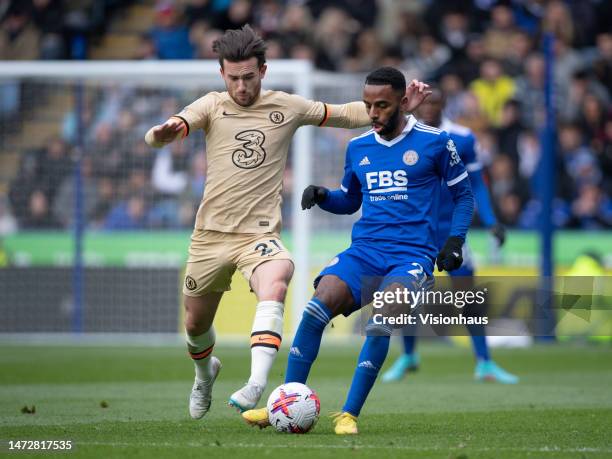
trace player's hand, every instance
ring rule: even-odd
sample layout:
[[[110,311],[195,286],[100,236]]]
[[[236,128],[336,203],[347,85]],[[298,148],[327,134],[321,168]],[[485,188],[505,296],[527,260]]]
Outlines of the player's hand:
[[[303,192],[301,203],[302,210],[309,209],[315,205],[320,203],[324,201],[328,194],[329,190],[323,187],[313,185],[309,185]]]
[[[445,243],[442,249],[437,256],[436,263],[439,271],[452,271],[459,268],[463,264],[462,251],[463,242],[461,238],[454,236],[450,236]]]
[[[506,231],[505,227],[501,224],[497,222],[490,230],[491,235],[495,238],[499,247],[503,246],[505,242],[506,236]]]
[[[415,110],[432,92],[427,84],[418,80],[414,79],[409,83],[406,89],[406,96],[408,101],[407,110],[409,113]]]
[[[156,126],[152,128],[152,132],[155,142],[160,143],[169,143],[175,140],[178,135],[185,129],[185,124],[180,118],[170,117],[164,124]]]

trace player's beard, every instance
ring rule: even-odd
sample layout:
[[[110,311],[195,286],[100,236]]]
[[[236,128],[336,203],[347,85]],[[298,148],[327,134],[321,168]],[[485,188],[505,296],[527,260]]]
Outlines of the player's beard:
[[[392,115],[388,121],[384,123],[382,128],[378,134],[379,136],[383,137],[394,132],[398,125],[400,121],[401,114],[399,105],[396,110]]]

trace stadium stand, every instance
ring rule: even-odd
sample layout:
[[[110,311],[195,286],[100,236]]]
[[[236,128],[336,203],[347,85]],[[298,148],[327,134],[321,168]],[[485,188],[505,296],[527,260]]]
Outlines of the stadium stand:
[[[448,95],[448,115],[477,132],[497,212],[506,226],[529,229],[536,227],[540,210],[535,173],[539,164],[540,144],[538,133],[543,124],[544,64],[541,48],[541,34],[548,29],[556,34],[555,92],[558,102],[560,175],[554,217],[557,227],[591,229],[612,228],[612,120],[610,100],[612,85],[612,36],[605,21],[611,15],[609,2],[551,0],[546,2],[514,1],[479,2],[411,1],[374,2],[355,0],[288,2],[277,0],[86,1],[36,0],[0,2],[0,59],[44,59],[73,57],[83,45],[88,59],[188,59],[213,58],[211,43],[223,30],[250,22],[267,38],[270,58],[310,58],[322,71],[363,72],[385,63],[401,67],[409,77],[439,82]],[[185,102],[169,94],[151,99],[142,91],[111,88],[89,100],[90,124],[86,134],[99,202],[89,217],[93,227],[114,228],[111,218],[121,212],[147,213],[153,227],[187,226],[198,195],[189,190],[189,180],[202,181],[201,144],[188,144],[182,152],[173,150],[148,160],[140,140],[142,127],[156,121],[159,113],[170,114]],[[51,150],[57,145],[68,151],[74,143],[75,123],[68,94],[41,87],[20,88],[16,83],[4,82],[0,89],[0,135],[0,193],[8,195],[10,204],[4,211],[16,217],[20,226],[66,227],[71,222],[55,210],[62,207],[54,201],[68,193],[60,182],[33,187],[26,184],[48,174],[51,167],[71,169],[69,163],[55,164],[69,156],[69,151],[57,156]],[[152,183],[154,192],[136,196],[135,192],[142,183]],[[120,190],[114,203],[103,197],[108,186]],[[180,202],[180,218],[170,213],[173,203]],[[16,150],[16,144],[30,150],[27,154]],[[27,212],[43,213],[38,220]],[[112,137],[113,149],[105,148]],[[141,107],[140,113],[128,108]]]

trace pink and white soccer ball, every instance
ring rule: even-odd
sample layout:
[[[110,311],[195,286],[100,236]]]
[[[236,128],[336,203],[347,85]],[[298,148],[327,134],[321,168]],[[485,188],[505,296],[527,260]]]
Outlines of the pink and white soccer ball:
[[[320,401],[318,395],[312,390],[304,384],[294,382],[281,385],[274,390],[268,398],[267,407],[270,423],[277,431],[291,433],[306,433],[314,427],[319,417],[320,409]]]

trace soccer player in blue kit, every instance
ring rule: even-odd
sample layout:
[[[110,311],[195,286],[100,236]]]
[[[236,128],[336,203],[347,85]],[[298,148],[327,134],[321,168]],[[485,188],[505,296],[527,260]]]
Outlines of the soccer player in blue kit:
[[[477,156],[477,144],[475,136],[468,128],[452,122],[443,116],[445,98],[442,90],[434,85],[431,89],[432,93],[417,109],[415,113],[419,120],[430,126],[434,126],[446,132],[455,143],[458,153],[467,169],[479,216],[484,226],[488,228],[500,247],[506,238],[504,228],[497,221],[489,197],[487,188],[482,175],[482,166]],[[485,326],[480,324],[466,325],[471,338],[477,363],[474,374],[475,379],[479,381],[493,381],[506,384],[514,384],[520,381],[518,377],[504,370],[491,359],[486,339]],[[382,376],[382,382],[400,381],[408,372],[418,370],[419,356],[415,350],[416,340],[416,326],[410,332],[405,329],[403,338],[404,352]],[[442,186],[439,205],[437,238],[438,246],[442,246],[450,231],[454,205],[452,195]],[[469,246],[467,242],[463,246],[463,265],[450,273],[454,287],[468,290],[473,287],[474,265]]]
[[[362,207],[362,217],[353,226],[351,246],[332,260],[315,280],[315,293],[307,305],[290,349],[285,381],[305,383],[318,353],[323,331],[331,319],[341,314],[347,316],[362,307],[362,279],[366,276],[409,279],[404,286],[395,282],[385,286],[385,291],[401,287],[420,289],[432,283],[435,262],[440,270],[450,271],[460,267],[462,262],[462,246],[473,214],[474,200],[466,170],[451,139],[444,131],[418,123],[414,116],[407,116],[406,82],[402,72],[390,67],[382,67],[367,75],[363,93],[363,98],[374,128],[351,140],[346,151],[345,172],[340,189],[331,191],[311,184],[302,195],[302,208],[310,208],[316,204],[326,211],[337,214],[352,214]],[[387,355],[392,330],[389,326],[372,324],[363,345],[346,402],[341,412],[335,418],[335,433],[340,434],[357,434],[357,418]],[[455,204],[449,237],[440,251],[436,239],[438,200],[441,179],[445,181]],[[243,412],[242,416],[250,424],[265,427],[269,424],[266,407]]]

